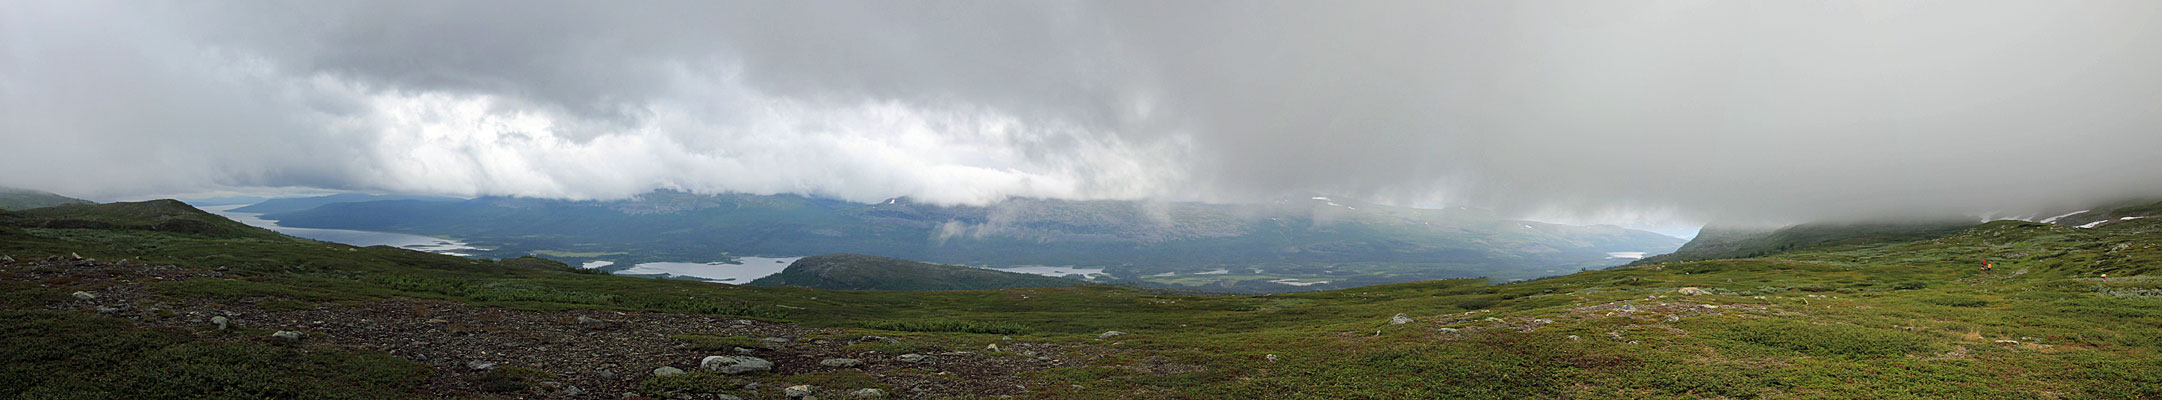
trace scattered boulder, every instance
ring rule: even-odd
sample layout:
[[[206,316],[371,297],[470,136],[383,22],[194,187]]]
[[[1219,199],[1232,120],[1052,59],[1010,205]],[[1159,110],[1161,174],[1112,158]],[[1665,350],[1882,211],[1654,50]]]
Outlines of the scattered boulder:
[[[83,300],[92,300],[97,298],[97,296],[88,292],[84,291],[77,291],[72,293],[73,297]]]
[[[997,344],[994,343],[989,345],[984,349],[989,352],[999,352],[1001,351]]]
[[[296,331],[281,330],[271,334],[271,337],[288,340],[298,341],[304,337],[303,333]]]
[[[1697,295],[1706,295],[1713,294],[1709,291],[1695,287],[1683,287],[1676,290],[1674,292],[1684,295],[1696,296]]]
[[[678,368],[670,366],[663,366],[652,371],[652,375],[660,377],[682,375],[686,373],[686,372]]]
[[[1450,333],[1457,333],[1461,330],[1457,328],[1451,328],[1446,327],[1437,329],[1439,332]]]
[[[224,330],[228,329],[230,323],[230,319],[224,316],[214,316],[208,321],[212,324],[215,325],[217,330]]]
[[[1622,304],[1618,309],[1624,312],[1635,312],[1638,310],[1635,306],[1628,304]]]
[[[857,367],[862,365],[863,361],[859,359],[843,358],[828,358],[820,361],[820,365],[828,367],[842,368]]]
[[[474,360],[466,363],[467,367],[474,370],[487,370],[492,369],[497,366],[497,364]]]
[[[933,357],[921,354],[909,353],[911,354],[904,354],[896,357],[896,360],[903,362],[923,364],[935,363],[937,361]]]
[[[1108,338],[1128,334],[1120,331],[1114,331],[1105,332],[1099,335],[1099,338]]]
[[[790,398],[801,398],[811,396],[815,390],[815,386],[805,385],[797,385],[784,388],[783,393]]]
[[[605,328],[608,324],[606,321],[582,315],[577,317],[576,321],[578,325],[591,329],[598,329]]]
[[[577,396],[585,394],[585,391],[580,388],[576,386],[568,386],[561,392],[564,394],[570,396]]]
[[[100,306],[96,307],[97,312],[103,314],[109,314],[121,312],[122,311],[126,311],[127,307],[123,305],[121,306]]]
[[[611,380],[615,379],[619,376],[611,370],[604,369],[598,371],[595,375],[601,378]]]
[[[885,393],[882,390],[874,388],[863,388],[849,393],[848,395],[852,398],[881,398],[885,397]]]
[[[750,372],[769,371],[773,368],[773,363],[767,360],[755,357],[745,356],[710,356],[703,359],[700,364],[701,368],[727,374],[738,374]]]
[[[790,340],[785,338],[775,337],[767,337],[760,340],[765,343],[776,344],[785,344],[790,342]]]
[[[1389,323],[1393,325],[1400,325],[1413,322],[1413,319],[1403,313],[1398,313],[1390,318]]]

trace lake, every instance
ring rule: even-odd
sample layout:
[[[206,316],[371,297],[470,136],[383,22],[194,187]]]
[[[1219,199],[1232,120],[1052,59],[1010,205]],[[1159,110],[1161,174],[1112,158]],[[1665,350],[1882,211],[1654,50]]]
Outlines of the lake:
[[[279,226],[273,221],[263,219],[256,213],[234,212],[230,210],[246,205],[202,206],[201,209],[248,225],[265,228],[288,235],[322,241],[340,243],[357,246],[371,246],[382,245],[459,256],[470,256],[462,251],[477,249],[464,243],[452,240],[412,234],[336,229],[296,228]]]
[[[631,268],[611,271],[615,275],[660,277],[671,278],[693,278],[704,280],[737,284],[747,283],[752,280],[778,273],[801,257],[783,257],[779,258],[759,257],[739,257],[736,264],[722,263],[657,262],[635,264]],[[582,267],[587,268],[600,268],[614,264],[607,261],[586,262]]]

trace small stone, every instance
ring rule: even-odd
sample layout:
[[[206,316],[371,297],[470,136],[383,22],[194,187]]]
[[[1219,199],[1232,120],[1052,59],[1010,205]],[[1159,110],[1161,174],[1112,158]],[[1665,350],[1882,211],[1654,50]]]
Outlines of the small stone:
[[[1274,354],[1266,354],[1265,359],[1270,362],[1275,362],[1279,360],[1278,356]]]
[[[440,319],[430,319],[424,322],[430,324],[446,324],[450,322],[448,320]]]
[[[580,388],[576,386],[568,386],[563,390],[563,394],[573,396],[583,395],[586,392]]]
[[[2015,340],[1995,340],[1994,343],[2001,345],[2017,345],[2021,343]]]
[[[1413,319],[1402,313],[1398,313],[1390,318],[1389,323],[1393,325],[1401,325],[1413,322]]]
[[[1571,335],[1566,338],[1573,341],[1580,341],[1581,339],[1582,338],[1576,335]]]
[[[1000,350],[997,344],[993,343],[986,346],[986,351],[993,352],[999,352]]]
[[[896,357],[896,360],[903,362],[923,364],[935,363],[937,361],[933,357],[920,354],[909,353],[911,354],[904,354]]]
[[[127,308],[124,306],[100,306],[96,307],[98,313],[105,314],[110,314],[120,312],[125,310]]]
[[[1674,291],[1680,294],[1693,296],[1702,295],[1707,295],[1714,294],[1709,291],[1695,287],[1683,287]]]
[[[1455,333],[1460,332],[1460,329],[1454,328],[1449,328],[1445,327],[1443,328],[1439,328],[1438,331],[1448,333]]]
[[[474,360],[466,363],[467,367],[474,370],[487,370],[492,369],[497,366],[497,364]]]
[[[83,300],[92,300],[97,298],[97,296],[93,294],[89,293],[85,291],[77,291],[72,293],[73,297]]]
[[[718,400],[745,400],[739,396],[724,394],[718,394],[713,397],[713,399]]]
[[[1619,310],[1626,312],[1635,312],[1638,310],[1635,306],[1628,304],[1624,304],[1619,307]]]
[[[752,325],[753,323],[752,321],[748,320],[736,320],[734,323],[737,325]]]
[[[755,353],[755,350],[747,348],[735,347],[731,350],[738,354],[742,354],[746,355]]]
[[[815,387],[807,385],[798,385],[785,388],[783,391],[786,396],[792,398],[801,398],[813,395]]]
[[[853,398],[881,398],[885,397],[885,393],[882,390],[874,388],[863,388],[849,393],[849,396]]]
[[[686,372],[678,368],[670,366],[663,366],[652,371],[652,375],[660,377],[682,375],[686,373]]]
[[[859,359],[843,358],[829,358],[820,361],[820,365],[828,367],[842,368],[857,367],[862,365],[863,361]]]
[[[610,370],[604,370],[599,370],[595,375],[603,379],[615,379],[619,376]]]
[[[755,357],[743,356],[710,356],[703,359],[700,364],[701,368],[727,374],[738,374],[750,372],[769,371],[773,368],[773,363],[767,360]]]
[[[607,327],[607,322],[602,320],[585,316],[578,316],[576,320],[578,325],[592,329],[598,329]]]
[[[1108,331],[1099,335],[1099,338],[1107,338],[1116,336],[1125,335],[1125,332],[1117,331]]]
[[[295,331],[290,331],[282,330],[274,333],[270,336],[276,338],[296,341],[302,339],[303,333]]]
[[[785,344],[790,342],[790,340],[785,338],[775,337],[767,337],[760,340],[766,343],[781,344]]]
[[[214,316],[208,321],[212,324],[215,325],[218,330],[225,330],[229,327],[230,319],[224,316]]]

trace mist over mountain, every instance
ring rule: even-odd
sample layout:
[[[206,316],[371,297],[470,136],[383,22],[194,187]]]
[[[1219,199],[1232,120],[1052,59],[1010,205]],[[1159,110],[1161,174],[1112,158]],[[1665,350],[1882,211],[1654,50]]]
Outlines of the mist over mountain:
[[[1010,198],[1250,202],[1319,191],[1409,207],[1473,206],[1517,218],[1642,226],[1720,221],[1789,224],[1831,218],[1898,218],[1919,212],[2016,213],[2158,194],[2149,178],[2162,171],[2161,136],[2162,50],[2145,39],[2162,35],[2162,7],[2134,2],[1966,2],[1955,8],[1916,3],[1725,2],[1708,4],[1586,4],[1548,1],[1181,4],[900,4],[684,2],[629,8],[578,2],[159,4],[83,1],[26,4],[1,17],[0,112],[0,147],[25,150],[0,159],[0,184],[42,188],[104,200],[253,187],[590,200],[623,199],[660,189],[707,193],[799,194],[868,203],[901,196],[939,204],[985,205]],[[127,154],[126,162],[74,163],[82,154]]]
[[[331,203],[307,210],[263,215],[285,226],[383,231],[452,237],[486,249],[477,254],[496,258],[548,253],[572,261],[608,261],[619,267],[654,261],[720,262],[735,256],[797,256],[846,252],[939,263],[999,267],[1040,265],[1103,268],[1104,279],[1245,290],[1297,290],[1452,277],[1534,278],[1626,263],[1613,253],[1667,253],[1684,242],[1678,238],[1611,226],[1572,226],[1502,218],[1485,210],[1403,208],[1321,196],[1285,198],[1266,203],[1235,205],[1196,203],[1014,199],[982,206],[946,206],[898,198],[868,204],[789,195],[706,195],[678,192],[657,192],[622,201],[583,201],[490,197],[455,202],[404,200]]]

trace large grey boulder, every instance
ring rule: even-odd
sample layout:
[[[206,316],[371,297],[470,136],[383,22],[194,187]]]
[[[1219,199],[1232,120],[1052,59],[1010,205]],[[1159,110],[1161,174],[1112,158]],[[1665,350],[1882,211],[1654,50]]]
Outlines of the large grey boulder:
[[[767,360],[755,357],[745,356],[710,356],[703,359],[700,364],[701,368],[727,374],[738,374],[750,372],[769,371],[773,368],[773,363]]]
[[[819,361],[822,366],[840,368],[857,367],[862,365],[863,361],[859,359],[841,358],[830,358]]]
[[[802,398],[810,396],[813,394],[816,388],[814,386],[806,385],[797,385],[784,388],[784,394],[790,398]]]

